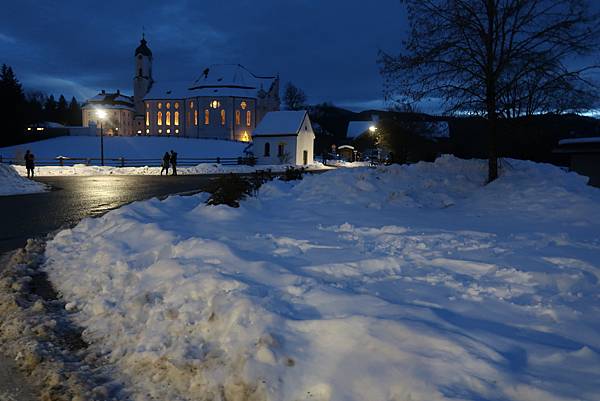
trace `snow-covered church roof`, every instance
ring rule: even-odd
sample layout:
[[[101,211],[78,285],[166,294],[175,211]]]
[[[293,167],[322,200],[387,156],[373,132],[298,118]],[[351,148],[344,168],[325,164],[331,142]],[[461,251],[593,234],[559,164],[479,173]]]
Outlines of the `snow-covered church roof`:
[[[297,135],[300,131],[304,122],[307,113],[306,109],[301,111],[276,111],[267,113],[253,132],[253,136],[290,135]]]
[[[201,74],[192,84],[178,83],[153,83],[149,93],[145,96],[145,100],[166,99],[182,99],[190,97],[216,96],[258,98],[261,91],[268,92],[277,78],[272,76],[264,77],[255,75],[241,65],[237,64],[219,64],[212,65],[204,69]]]

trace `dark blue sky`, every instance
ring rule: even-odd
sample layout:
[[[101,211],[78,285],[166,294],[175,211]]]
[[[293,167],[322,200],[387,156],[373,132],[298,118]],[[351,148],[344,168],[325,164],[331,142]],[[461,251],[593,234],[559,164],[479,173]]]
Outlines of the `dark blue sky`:
[[[310,102],[331,101],[338,105],[360,109],[382,106],[382,83],[376,62],[378,49],[396,52],[401,49],[406,23],[404,9],[398,0],[234,0],[208,1],[191,0],[101,1],[55,1],[21,0],[5,2],[0,19],[0,62],[12,65],[26,89],[38,89],[48,93],[74,95],[82,100],[102,89],[120,89],[127,93],[132,93],[133,53],[139,41],[143,26],[154,57],[154,78],[158,81],[193,81],[206,65],[216,63],[241,63],[255,73],[264,75],[279,73],[283,82],[291,81],[306,91]]]

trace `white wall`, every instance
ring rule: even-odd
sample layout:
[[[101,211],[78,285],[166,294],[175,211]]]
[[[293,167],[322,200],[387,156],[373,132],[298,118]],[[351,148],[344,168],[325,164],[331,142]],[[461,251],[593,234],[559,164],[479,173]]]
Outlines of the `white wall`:
[[[308,153],[307,164],[312,164],[314,160],[314,143],[315,135],[309,118],[307,114],[300,129],[298,136],[297,143],[296,152],[295,150],[296,156],[295,160],[297,165],[303,165],[303,152],[306,150]]]
[[[257,159],[257,164],[286,164],[281,162],[280,158],[278,155],[278,144],[284,144],[284,152],[288,152],[289,158],[288,164],[294,164],[297,160],[296,150],[297,148],[297,136],[273,136],[271,137],[255,137],[253,140],[253,149],[254,155]],[[266,142],[270,144],[270,156],[264,156],[264,150]]]

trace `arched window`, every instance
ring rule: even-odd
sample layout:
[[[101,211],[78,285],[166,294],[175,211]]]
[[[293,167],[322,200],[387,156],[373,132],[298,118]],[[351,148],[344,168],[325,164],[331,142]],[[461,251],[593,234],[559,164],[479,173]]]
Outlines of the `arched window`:
[[[172,112],[168,111],[166,113],[166,125],[171,125],[171,113]]]
[[[284,143],[280,143],[278,146],[278,151],[277,156],[280,157],[284,156],[285,150],[285,145]]]
[[[236,110],[235,115],[235,121],[238,126],[241,124],[241,114],[240,110]]]
[[[146,115],[146,119],[145,123],[147,127],[148,126],[150,125],[150,114],[147,110]]]
[[[179,103],[177,102],[174,103],[174,108],[177,109],[179,108]]]
[[[246,123],[247,127],[250,127],[251,125],[251,112],[249,109],[246,113]]]
[[[170,109],[171,105],[168,101],[166,104],[166,108],[169,109]]]
[[[162,126],[162,111],[158,111],[157,116],[157,125]]]
[[[210,111],[207,109],[205,109],[205,113],[204,122],[205,125],[209,125],[210,123]]]
[[[270,143],[266,142],[268,143],[265,143],[264,148],[264,155],[265,157],[269,157],[270,155]]]
[[[224,109],[221,109],[221,123],[224,127],[226,123],[226,113]]]
[[[161,109],[162,108],[162,104],[160,101],[158,104],[158,109]]]
[[[174,113],[174,125],[178,126],[179,124],[179,113],[180,112],[176,111]]]
[[[194,110],[194,126],[198,126],[198,110]]]

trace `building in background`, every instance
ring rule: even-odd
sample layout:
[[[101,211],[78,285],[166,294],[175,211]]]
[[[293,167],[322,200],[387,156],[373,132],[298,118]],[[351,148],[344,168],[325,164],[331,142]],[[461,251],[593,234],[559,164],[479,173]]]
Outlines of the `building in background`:
[[[82,108],[82,123],[83,127],[90,127],[90,125],[100,127],[101,123],[96,112],[100,109],[106,111],[106,118],[102,121],[102,125],[105,135],[134,135],[134,101],[131,97],[121,94],[119,90],[113,94],[102,90],[99,94],[90,99],[88,99]]]
[[[257,159],[258,164],[287,164],[304,165],[313,164],[314,158],[314,142],[315,136],[307,111],[278,111],[274,112],[269,112],[260,123],[254,132],[253,139],[253,151],[254,155]]]

